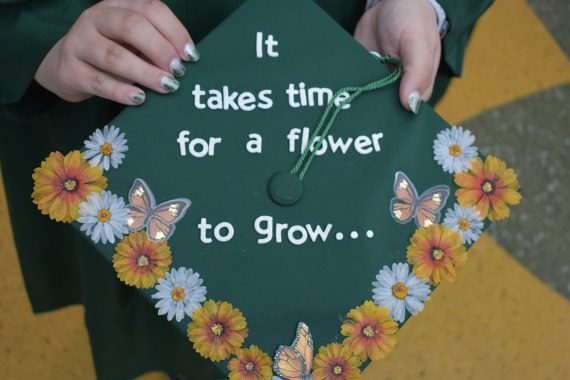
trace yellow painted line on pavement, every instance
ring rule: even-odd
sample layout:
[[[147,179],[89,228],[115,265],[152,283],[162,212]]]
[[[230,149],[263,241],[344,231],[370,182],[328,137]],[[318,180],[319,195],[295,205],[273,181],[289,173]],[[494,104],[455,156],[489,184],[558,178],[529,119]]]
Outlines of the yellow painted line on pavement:
[[[83,308],[79,306],[69,307],[52,312],[34,315],[27,296],[12,236],[2,178],[0,174],[0,256],[2,260],[2,276],[0,276],[0,379],[13,380],[36,379],[34,378],[66,380],[78,379],[87,380],[95,378],[87,332],[83,323]]]
[[[398,346],[386,360],[372,363],[364,373],[363,380],[398,379],[500,379],[504,380],[570,378],[570,365],[566,357],[570,351],[570,303],[565,298],[554,292],[516,261],[487,235],[484,235],[471,250],[471,257],[459,273],[457,284],[443,284],[426,305],[426,310],[408,322],[399,333]],[[453,81],[445,96],[436,109],[450,123],[458,124],[481,113],[512,101],[552,87],[570,82],[570,65],[568,58],[538,18],[523,0],[497,0],[477,26],[467,52],[463,77]]]
[[[563,355],[570,352],[569,302],[545,286],[488,237],[484,235],[472,250],[471,258],[460,272],[456,285],[443,284],[436,292],[423,313],[413,319],[400,330],[398,348],[385,360],[372,364],[364,373],[363,380],[392,379],[525,379],[570,378],[569,367]],[[483,18],[475,32],[467,53],[464,78],[455,81],[437,109],[449,122],[458,123],[482,112],[535,92],[570,81],[568,59],[536,16],[522,0],[499,0]],[[33,316],[25,290],[9,225],[3,187],[0,178],[0,249],[4,270],[0,280],[0,379],[17,380],[35,378],[66,380],[87,380],[95,378],[88,337],[83,324],[83,308],[77,306]],[[153,372],[138,380],[161,380],[165,375]]]
[[[570,82],[570,62],[566,55],[536,15],[523,0],[497,0],[480,20],[477,25],[467,50],[462,78],[454,80],[447,92],[435,109],[450,123],[457,124],[481,113],[512,101],[555,86]]]
[[[512,380],[529,379],[570,379],[570,367],[567,356],[570,350],[570,303],[563,297],[549,288],[515,260],[487,235],[483,235],[470,251],[470,256],[465,266],[458,271],[458,278],[455,284],[445,283],[436,290],[422,313],[412,318],[398,333],[398,345],[387,359],[373,363],[365,370],[362,380],[398,379],[492,379]]]

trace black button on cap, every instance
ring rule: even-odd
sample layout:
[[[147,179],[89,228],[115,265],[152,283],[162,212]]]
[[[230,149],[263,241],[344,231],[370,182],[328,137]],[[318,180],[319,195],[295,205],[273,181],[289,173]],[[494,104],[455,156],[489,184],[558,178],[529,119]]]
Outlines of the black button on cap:
[[[303,191],[303,185],[301,179],[297,176],[289,172],[279,172],[271,177],[268,188],[269,194],[273,201],[281,205],[286,206],[292,205],[296,203],[301,199]]]

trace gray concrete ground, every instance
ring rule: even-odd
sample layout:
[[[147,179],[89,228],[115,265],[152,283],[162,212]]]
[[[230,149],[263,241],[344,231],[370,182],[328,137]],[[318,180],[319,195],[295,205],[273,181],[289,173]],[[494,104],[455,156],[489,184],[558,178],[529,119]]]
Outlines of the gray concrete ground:
[[[477,136],[477,145],[483,153],[497,155],[518,171],[524,199],[521,205],[514,208],[511,218],[505,223],[495,222],[490,229],[492,236],[517,259],[544,282],[570,299],[570,107],[570,83],[514,102],[481,115],[465,123]],[[570,0],[527,0],[566,53],[570,55]]]
[[[570,298],[570,122],[568,104],[570,100],[570,84],[519,100],[484,114],[463,124],[477,135],[477,145],[484,154],[493,154],[505,160],[509,166],[516,169],[522,186],[523,200],[520,206],[513,208],[511,217],[507,222],[495,222],[490,229],[492,236],[516,258],[548,285]]]
[[[554,37],[562,47],[566,53],[570,55],[570,0],[527,0],[532,9],[533,9],[542,20]]]

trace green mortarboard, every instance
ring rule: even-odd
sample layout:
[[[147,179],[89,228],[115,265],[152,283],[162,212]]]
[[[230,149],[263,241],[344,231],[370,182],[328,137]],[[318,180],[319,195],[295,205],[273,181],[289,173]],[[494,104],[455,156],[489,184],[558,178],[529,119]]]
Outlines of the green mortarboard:
[[[190,268],[202,278],[207,299],[228,302],[246,316],[248,332],[243,348],[255,344],[272,357],[280,345],[289,346],[295,337],[299,346],[309,325],[315,350],[330,343],[342,343],[341,324],[349,319],[347,312],[373,298],[373,287],[378,287],[375,302],[393,296],[392,314],[403,323],[396,301],[405,299],[407,288],[391,288],[393,282],[406,284],[405,266],[392,264],[406,263],[411,238],[419,228],[443,222],[446,210],[450,210],[450,223],[460,223],[476,237],[487,224],[470,220],[455,205],[457,188],[452,171],[465,171],[470,158],[478,156],[469,132],[451,127],[426,105],[415,116],[399,105],[398,82],[364,93],[347,104],[344,92],[330,112],[340,109],[325,136],[326,119],[318,139],[310,137],[337,89],[351,87],[349,94],[390,75],[390,70],[352,38],[311,1],[249,0],[200,43],[201,61],[190,65],[177,93],[166,96],[151,93],[143,106],[127,109],[109,123],[125,134],[129,145],[122,165],[107,172],[109,191],[131,202],[130,227],[145,230],[154,241],[168,238],[173,260],[170,268]],[[428,261],[446,260],[444,271],[449,279],[466,255],[452,242],[430,247]],[[418,255],[433,235],[443,242],[452,233],[430,227],[416,238]],[[227,363],[204,360],[198,356],[187,359],[195,361],[196,377],[210,372],[213,365],[227,374]],[[232,326],[226,319],[206,328],[204,339],[223,336]],[[111,262],[119,245],[98,243],[97,250]],[[182,322],[170,321],[185,335],[191,318],[185,315]],[[292,362],[308,354],[297,350],[279,350],[280,355],[292,353]],[[424,282],[416,300],[421,303],[430,291]],[[140,290],[150,303],[157,290],[152,288]],[[416,274],[434,280],[425,267]],[[149,266],[149,257],[138,258],[140,266]],[[173,299],[189,295],[172,292]],[[457,258],[445,250],[457,250]],[[280,370],[285,379],[293,376]],[[359,332],[381,333],[373,329]],[[162,287],[163,295],[172,288]],[[201,346],[202,355],[209,350]]]

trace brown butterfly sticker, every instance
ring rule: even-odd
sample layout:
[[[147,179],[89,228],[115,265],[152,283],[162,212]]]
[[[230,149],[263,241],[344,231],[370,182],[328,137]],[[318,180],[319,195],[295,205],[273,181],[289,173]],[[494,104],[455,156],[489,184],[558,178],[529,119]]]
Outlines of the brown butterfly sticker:
[[[449,187],[445,185],[441,185],[435,186],[427,190],[419,196],[415,187],[405,173],[401,172],[396,172],[395,176],[394,189],[395,197],[390,200],[390,208],[391,214],[395,221],[401,224],[409,223],[414,218],[418,227],[427,227],[433,224],[437,224],[440,219],[440,211],[445,205],[450,193]]]
[[[313,354],[314,350],[312,337],[308,327],[305,323],[299,321],[296,332],[296,336],[291,346],[280,346],[276,353],[274,360],[273,369],[278,376],[273,376],[272,380],[313,380],[311,372],[313,360]]]
[[[146,228],[147,235],[149,239],[156,242],[160,242],[169,239],[175,231],[175,223],[182,219],[191,204],[190,199],[178,198],[162,203],[157,206],[154,195],[144,180],[136,178],[129,192],[129,203],[128,207],[129,211],[127,219],[127,228],[131,231],[138,231]]]

